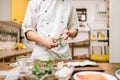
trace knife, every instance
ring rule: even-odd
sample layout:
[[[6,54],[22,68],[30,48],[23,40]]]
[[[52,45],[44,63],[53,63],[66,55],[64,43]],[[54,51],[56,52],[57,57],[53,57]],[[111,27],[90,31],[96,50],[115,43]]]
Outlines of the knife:
[[[66,44],[79,42],[89,40],[83,37],[79,37],[81,38],[76,38],[72,39],[64,40],[61,38],[57,41],[54,42],[60,45],[65,44]]]

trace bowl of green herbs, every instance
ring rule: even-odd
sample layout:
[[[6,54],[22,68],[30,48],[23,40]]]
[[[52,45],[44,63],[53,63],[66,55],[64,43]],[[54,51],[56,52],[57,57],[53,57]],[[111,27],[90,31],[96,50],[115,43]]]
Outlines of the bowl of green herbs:
[[[34,68],[32,70],[32,74],[35,75],[38,80],[41,80],[39,79],[44,80],[42,79],[48,76],[53,75],[54,71],[54,69],[53,60],[50,59],[46,61],[37,60],[34,65]]]

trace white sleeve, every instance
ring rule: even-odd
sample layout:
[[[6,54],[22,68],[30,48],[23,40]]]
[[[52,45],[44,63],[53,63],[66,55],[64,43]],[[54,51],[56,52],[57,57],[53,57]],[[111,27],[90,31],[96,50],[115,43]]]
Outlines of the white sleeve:
[[[35,27],[37,23],[36,20],[36,8],[35,4],[36,2],[35,1],[37,0],[32,0],[28,2],[28,4],[25,16],[24,21],[22,27],[22,28],[24,35],[27,31],[31,30],[36,31],[36,28]]]
[[[72,4],[71,8],[72,6],[71,11],[69,18],[68,29],[78,28],[79,26],[78,15],[77,17],[76,7]]]
[[[35,33],[36,31],[36,27],[37,23],[36,20],[37,22],[36,17],[36,4],[35,4],[37,0],[30,0],[28,3],[27,10],[26,8],[26,13],[24,19],[24,21],[22,27],[22,31],[24,35],[26,42],[28,42],[29,44],[29,42],[26,37],[25,33],[30,30],[34,31]]]

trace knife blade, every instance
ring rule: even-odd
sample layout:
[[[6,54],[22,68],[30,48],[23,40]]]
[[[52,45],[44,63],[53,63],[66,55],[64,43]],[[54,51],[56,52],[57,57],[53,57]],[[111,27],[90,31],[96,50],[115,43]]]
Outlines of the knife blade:
[[[66,44],[79,42],[87,40],[87,39],[80,38],[82,39],[79,38],[77,39],[66,40],[62,40],[61,43],[62,44]]]
[[[61,45],[62,44],[66,44],[79,42],[88,40],[88,39],[81,37],[83,38],[77,38],[65,40],[61,40],[63,39],[57,41],[56,43]]]

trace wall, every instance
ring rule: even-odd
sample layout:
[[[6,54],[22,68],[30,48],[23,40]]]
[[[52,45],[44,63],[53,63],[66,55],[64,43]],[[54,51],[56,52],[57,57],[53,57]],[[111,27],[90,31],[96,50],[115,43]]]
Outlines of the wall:
[[[10,20],[10,0],[0,0],[0,21],[3,21],[1,20],[5,21],[6,20]]]
[[[28,5],[28,0],[11,0],[11,20],[17,23],[22,24],[23,20],[24,20],[24,16],[26,11],[27,3]]]
[[[110,29],[110,62],[113,63],[120,63],[120,34],[119,36],[120,32],[120,10],[117,9],[120,7],[120,0],[110,0],[110,26],[111,24]]]

